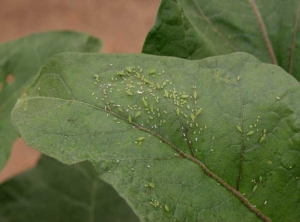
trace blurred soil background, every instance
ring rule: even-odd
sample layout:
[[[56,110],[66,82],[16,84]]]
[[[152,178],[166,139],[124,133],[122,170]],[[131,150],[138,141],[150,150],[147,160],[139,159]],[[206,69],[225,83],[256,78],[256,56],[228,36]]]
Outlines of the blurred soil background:
[[[102,0],[6,0],[1,0],[0,17],[0,28],[2,31],[0,37],[0,43],[18,38],[37,32],[55,30],[71,30],[85,32],[101,39],[103,44],[101,52],[114,53],[137,53],[141,52],[144,40],[148,32],[154,23],[160,0],[114,0],[112,1]],[[29,168],[34,167],[40,156],[39,152],[26,146],[22,139],[18,139],[14,145],[8,162],[5,167],[0,173],[0,183],[19,173],[23,172]]]

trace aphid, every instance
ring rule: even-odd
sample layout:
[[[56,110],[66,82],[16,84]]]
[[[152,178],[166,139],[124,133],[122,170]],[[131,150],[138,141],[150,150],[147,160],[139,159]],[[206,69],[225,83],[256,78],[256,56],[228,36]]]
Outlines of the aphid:
[[[243,132],[241,127],[238,125],[236,126],[238,131]]]
[[[140,116],[142,112],[140,111],[138,111],[135,116],[136,117]]]
[[[118,107],[118,110],[121,112],[123,112],[123,109],[120,107]]]
[[[275,97],[279,100],[280,100],[280,97]]]
[[[133,69],[133,67],[126,67],[126,71],[129,73],[131,73]]]
[[[253,191],[254,193],[257,189],[257,183],[253,188],[252,192]]]
[[[266,129],[263,130],[264,134],[266,134]]]
[[[145,138],[146,137],[140,137],[136,140],[139,142],[143,141]]]
[[[197,109],[196,116],[201,114],[202,110],[202,109],[201,107],[198,111]]]
[[[153,117],[151,116],[149,116],[149,119],[153,120]]]
[[[185,95],[181,95],[181,98],[185,99],[189,97],[189,95],[183,94]]]
[[[169,95],[167,90],[164,90],[164,96],[166,97],[170,96]]]
[[[261,144],[265,139],[265,134],[261,137],[260,142]]]
[[[263,178],[260,174],[259,179],[260,183],[261,182]]]
[[[180,110],[177,106],[176,112],[179,117],[180,114]]]
[[[118,75],[123,76],[125,76],[125,75],[124,71],[120,71],[116,74]]]
[[[195,119],[195,117],[193,113],[191,113],[191,118],[193,122]]]
[[[154,112],[154,108],[153,105],[150,105],[150,109],[152,113]]]
[[[129,114],[128,119],[131,124],[132,122],[132,118]]]
[[[167,212],[169,212],[169,208],[168,205],[165,205],[164,207]]]
[[[148,183],[149,187],[154,188],[155,188],[155,185],[152,183]]]
[[[247,134],[247,136],[249,136],[253,134],[254,134],[255,131],[249,131]]]
[[[194,91],[194,99],[197,99],[197,93],[198,92]]]
[[[126,89],[126,94],[132,96],[133,95],[130,90],[129,88],[127,91]]]
[[[154,75],[156,73],[156,69],[152,69],[151,71],[150,69],[148,73],[152,75]]]
[[[146,106],[144,107],[148,107],[148,104],[145,98],[143,96],[142,98],[143,104]]]

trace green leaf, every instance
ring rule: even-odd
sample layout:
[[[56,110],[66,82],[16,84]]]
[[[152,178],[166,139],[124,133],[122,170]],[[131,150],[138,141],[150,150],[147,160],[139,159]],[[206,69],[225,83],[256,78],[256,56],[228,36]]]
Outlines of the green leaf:
[[[137,217],[126,203],[111,186],[98,178],[89,162],[84,162],[69,166],[63,164],[49,157],[42,156],[38,164],[34,169],[13,178],[0,186],[0,221],[37,222],[51,222],[55,221],[74,222],[91,221],[122,222],[126,221],[131,222],[139,221]]]
[[[279,0],[267,1],[257,1],[253,0],[245,1],[226,0],[228,1],[212,0],[162,0],[154,26],[148,34],[142,51],[149,54],[173,56],[190,59],[198,59],[240,51],[249,53],[257,57],[263,62],[277,64],[295,77],[300,81],[300,52],[299,48],[300,34],[298,36],[300,4],[298,0],[293,0],[283,1]]]
[[[267,216],[276,221],[299,221],[300,171],[300,106],[298,102],[300,95],[299,83],[279,67],[262,63],[254,57],[244,53],[238,53],[195,61],[176,58],[145,55],[114,55],[63,53],[51,59],[23,98],[19,100],[12,113],[12,119],[27,144],[68,164],[89,160],[104,180],[111,184],[125,199],[143,221],[241,221],[257,221],[261,218],[268,222]],[[150,77],[147,70],[156,69],[156,74]],[[101,81],[95,85],[95,74],[100,76]],[[125,94],[128,89],[133,93],[132,97]],[[257,132],[247,137],[249,130]],[[137,140],[142,137],[146,137],[140,144]],[[127,76],[117,75],[122,70]],[[164,88],[157,88],[157,82]],[[142,113],[135,118],[137,111]],[[265,137],[264,141],[260,143],[261,137]],[[237,126],[241,127],[241,131],[237,130]],[[196,90],[197,98],[193,97]],[[194,114],[193,121],[190,114]]]
[[[28,86],[47,60],[52,56],[58,53],[67,51],[82,52],[94,52],[99,50],[100,46],[100,41],[94,37],[84,34],[67,31],[62,31],[60,32],[52,32],[35,34],[6,43],[0,44],[0,142],[0,169],[2,169],[8,158],[13,143],[17,138],[18,136],[11,122],[10,116],[11,111],[17,100]]]

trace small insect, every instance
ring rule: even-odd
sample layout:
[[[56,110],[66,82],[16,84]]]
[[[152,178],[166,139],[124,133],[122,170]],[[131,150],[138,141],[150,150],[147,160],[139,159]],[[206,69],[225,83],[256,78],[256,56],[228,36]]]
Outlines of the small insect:
[[[183,94],[185,95],[181,95],[181,98],[185,99],[189,97],[189,95]]]
[[[155,188],[155,185],[152,183],[148,183],[149,187],[154,188]]]
[[[197,93],[198,92],[194,91],[194,99],[197,99]]]
[[[257,183],[253,188],[252,192],[253,191],[254,193],[257,189]]]
[[[180,114],[180,110],[177,106],[176,112],[179,117]]]
[[[260,142],[261,144],[265,139],[265,134],[261,137]]]
[[[241,127],[238,125],[236,126],[238,131],[243,132]]]
[[[148,107],[148,104],[145,98],[143,96],[142,98],[143,104],[146,106],[144,107]]]
[[[135,116],[136,117],[140,116],[142,112],[140,111],[138,111]]]
[[[168,205],[165,205],[164,207],[167,212],[169,212],[169,208]]]
[[[256,131],[249,131],[247,134],[247,136],[253,135],[255,132]]]
[[[120,71],[116,74],[118,75],[123,76],[125,76],[125,75],[124,71]]]
[[[132,96],[133,95],[129,89],[127,91],[126,89],[126,94]]]
[[[156,69],[152,69],[151,71],[150,69],[148,73],[152,75],[154,75],[156,73]]]
[[[132,122],[132,118],[129,114],[128,119],[128,120],[131,124]]]
[[[202,109],[201,107],[198,111],[197,109],[196,116],[201,114],[202,110]]]

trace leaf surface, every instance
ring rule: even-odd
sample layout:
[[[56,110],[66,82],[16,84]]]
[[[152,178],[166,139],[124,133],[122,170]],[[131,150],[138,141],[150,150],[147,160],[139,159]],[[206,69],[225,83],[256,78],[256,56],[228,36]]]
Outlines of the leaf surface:
[[[11,221],[26,222],[30,221],[35,222],[48,222],[58,221],[71,222],[94,221],[117,222],[134,222],[139,221],[137,217],[126,203],[110,185],[99,179],[90,163],[86,162],[79,163],[71,166],[67,166],[53,159],[43,155],[38,164],[35,168],[12,179],[0,185],[0,219],[2,222]]]
[[[78,52],[94,52],[99,50],[100,46],[100,40],[86,34],[82,34],[68,31],[63,31],[61,32],[52,32],[35,34],[19,39],[10,42],[4,43],[0,45],[0,142],[0,169],[2,169],[8,158],[13,143],[17,138],[18,136],[11,122],[11,111],[17,100],[28,86],[49,58],[57,53],[69,51]]]
[[[13,120],[21,135],[28,145],[69,164],[89,160],[104,180],[111,184],[129,203],[142,221],[240,221],[241,217],[245,221],[269,221],[268,217],[275,221],[299,221],[300,153],[300,106],[297,101],[300,95],[299,83],[279,67],[262,63],[254,57],[244,53],[237,53],[194,61],[176,58],[145,55],[112,55],[63,53],[52,58],[46,65],[37,79],[24,96],[18,102],[12,113]]]
[[[255,0],[230,1],[208,0],[163,0],[159,9],[155,24],[149,33],[144,44],[143,52],[149,54],[173,56],[189,59],[198,59],[240,51],[249,53],[257,57],[263,62],[277,64],[295,77],[300,81],[300,69],[298,65],[300,61],[300,53],[299,46],[300,36],[298,33],[299,24],[300,4],[299,0],[290,0],[286,1],[276,0],[271,1]]]

